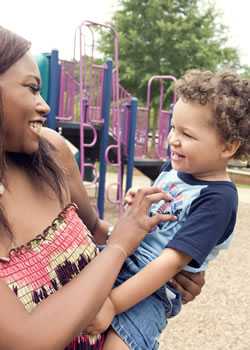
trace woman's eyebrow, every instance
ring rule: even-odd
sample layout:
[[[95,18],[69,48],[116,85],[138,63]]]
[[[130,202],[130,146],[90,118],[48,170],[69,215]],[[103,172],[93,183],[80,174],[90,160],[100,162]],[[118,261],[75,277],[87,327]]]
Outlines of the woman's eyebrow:
[[[30,74],[31,75],[27,75],[27,79],[30,78],[31,78],[35,79],[39,86],[41,84],[41,80],[38,76]]]

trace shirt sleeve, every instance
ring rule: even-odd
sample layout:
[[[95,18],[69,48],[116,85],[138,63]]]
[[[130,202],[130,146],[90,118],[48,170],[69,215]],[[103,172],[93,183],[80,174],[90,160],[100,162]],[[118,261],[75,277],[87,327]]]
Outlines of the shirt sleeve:
[[[233,231],[236,219],[237,205],[237,193],[227,188],[222,191],[208,191],[204,190],[201,194],[199,198],[195,199],[191,205],[188,215],[185,222],[183,222],[182,226],[171,241],[169,242],[167,247],[180,251],[192,257],[192,260],[190,264],[193,267],[200,267],[208,255],[215,246],[228,238]]]
[[[172,169],[171,162],[172,161],[168,160],[161,166],[160,170],[160,174],[162,172],[167,172],[171,170]]]

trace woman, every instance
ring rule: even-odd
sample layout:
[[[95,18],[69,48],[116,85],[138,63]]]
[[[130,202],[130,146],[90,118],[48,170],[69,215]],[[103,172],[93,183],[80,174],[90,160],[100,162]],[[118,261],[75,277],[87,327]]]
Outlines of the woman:
[[[104,336],[89,337],[82,332],[94,317],[107,297],[124,261],[150,229],[162,220],[173,220],[173,217],[161,215],[150,218],[146,214],[151,203],[168,198],[165,194],[156,189],[151,188],[139,191],[136,195],[134,204],[119,221],[105,249],[99,254],[90,234],[99,242],[105,241],[107,234],[107,224],[99,219],[91,207],[85,190],[81,181],[78,169],[68,148],[61,137],[56,132],[42,127],[49,108],[40,95],[40,77],[38,68],[29,52],[30,43],[0,26],[0,224],[0,307],[1,311],[0,324],[0,349],[6,349],[73,349],[101,349],[104,341]],[[199,293],[203,282],[202,278],[192,281],[184,275],[179,275],[183,287],[188,289],[187,302]]]

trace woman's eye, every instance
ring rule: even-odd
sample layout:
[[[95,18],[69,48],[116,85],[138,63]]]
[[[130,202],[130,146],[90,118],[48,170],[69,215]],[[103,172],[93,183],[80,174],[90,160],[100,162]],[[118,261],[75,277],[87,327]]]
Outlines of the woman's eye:
[[[33,93],[36,93],[40,92],[40,86],[39,85],[31,84],[29,85],[28,86]]]

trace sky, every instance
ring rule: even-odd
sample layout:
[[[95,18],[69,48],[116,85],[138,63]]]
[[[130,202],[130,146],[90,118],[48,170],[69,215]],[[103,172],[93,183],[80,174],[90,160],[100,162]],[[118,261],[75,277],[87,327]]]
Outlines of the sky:
[[[118,0],[39,0],[1,0],[0,24],[18,33],[28,39],[32,42],[32,49],[35,54],[43,52],[49,52],[53,49],[58,49],[60,58],[71,59],[73,56],[73,43],[75,28],[84,20],[90,20],[100,22],[106,22],[110,20],[114,11],[118,6]],[[249,22],[250,10],[250,0],[215,0],[217,8],[221,10],[223,15],[223,21],[229,28],[228,36],[230,40],[229,43],[239,50],[242,63],[250,65],[250,47],[249,32],[250,26]]]

